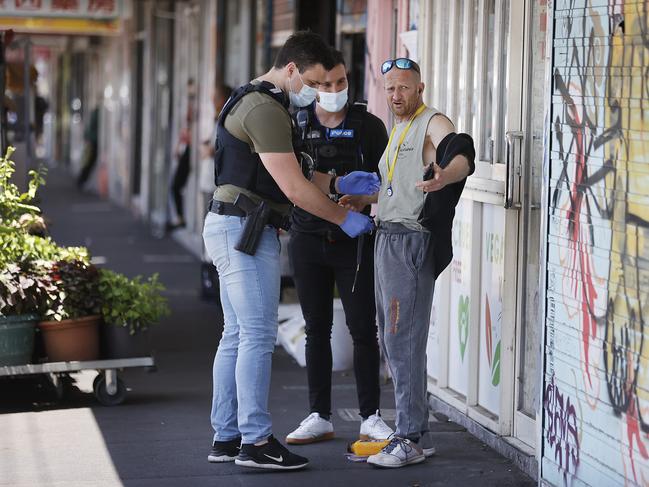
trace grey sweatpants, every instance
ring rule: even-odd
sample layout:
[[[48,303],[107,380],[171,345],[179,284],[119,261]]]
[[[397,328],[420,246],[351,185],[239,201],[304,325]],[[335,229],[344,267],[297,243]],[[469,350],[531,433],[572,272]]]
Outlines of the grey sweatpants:
[[[401,224],[384,222],[380,224],[375,243],[375,292],[380,346],[387,360],[394,383],[396,407],[396,436],[417,441],[428,429],[428,421],[426,357],[426,347],[434,287],[434,262],[429,246],[433,244],[430,233],[411,230]]]

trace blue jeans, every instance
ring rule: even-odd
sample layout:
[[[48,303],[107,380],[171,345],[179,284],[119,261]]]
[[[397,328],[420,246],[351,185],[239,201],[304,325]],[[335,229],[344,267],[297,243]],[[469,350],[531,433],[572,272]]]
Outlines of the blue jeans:
[[[280,244],[276,229],[265,227],[255,256],[251,256],[233,249],[243,230],[244,218],[208,213],[205,220],[203,235],[206,250],[218,271],[220,283],[220,295],[224,318],[224,329],[213,364],[213,392],[211,418],[215,441],[228,441],[241,436],[243,443],[255,443],[271,436],[271,419],[268,407],[272,355],[277,335],[280,288]]]

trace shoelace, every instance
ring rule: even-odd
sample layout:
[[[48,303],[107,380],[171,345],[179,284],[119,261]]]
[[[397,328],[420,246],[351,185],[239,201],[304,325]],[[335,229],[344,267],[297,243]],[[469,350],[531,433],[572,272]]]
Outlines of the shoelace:
[[[398,438],[393,438],[390,442],[385,448],[384,446],[384,452],[387,453],[391,453],[399,444],[404,443],[405,443],[402,439]]]
[[[414,450],[412,446],[409,442],[404,439],[400,438],[393,438],[389,444],[384,448],[385,453],[391,453],[399,444],[406,455],[407,456]]]

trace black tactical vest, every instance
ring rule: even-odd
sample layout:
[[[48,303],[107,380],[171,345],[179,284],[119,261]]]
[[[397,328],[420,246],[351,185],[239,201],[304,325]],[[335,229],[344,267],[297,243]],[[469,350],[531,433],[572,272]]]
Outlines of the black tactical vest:
[[[294,134],[293,145],[299,161],[301,153],[305,153],[312,157],[316,171],[341,176],[356,170],[362,170],[363,160],[361,145],[361,135],[364,117],[367,108],[366,104],[357,102],[349,107],[344,121],[340,127],[334,128],[326,128],[319,123],[315,114],[314,104],[300,110],[294,116]]]
[[[314,104],[300,110],[294,114],[294,134],[293,143],[297,158],[302,163],[305,176],[313,170],[325,173],[330,173],[341,176],[356,170],[367,170],[363,166],[363,157],[361,141],[364,121],[367,109],[365,103],[355,103],[348,108],[344,122],[338,127],[333,129],[322,126],[315,115]],[[326,235],[337,240],[348,240],[349,238],[338,226],[317,217],[296,206],[291,213],[292,230],[304,233]],[[305,169],[305,158],[300,153],[308,154],[313,161],[313,168]]]
[[[215,166],[215,185],[231,184],[246,189],[263,198],[279,203],[289,203],[288,199],[282,192],[263,164],[258,154],[251,151],[249,144],[236,138],[225,129],[224,124],[227,115],[242,97],[253,92],[260,92],[268,95],[288,109],[288,100],[283,92],[270,83],[263,81],[257,85],[249,83],[235,90],[222,109],[217,122],[216,139],[214,160]]]

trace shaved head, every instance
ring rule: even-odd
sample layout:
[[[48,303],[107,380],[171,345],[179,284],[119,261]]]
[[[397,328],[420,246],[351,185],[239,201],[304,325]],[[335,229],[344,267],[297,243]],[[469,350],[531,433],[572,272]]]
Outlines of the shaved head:
[[[395,67],[384,75],[384,83],[388,106],[399,121],[407,119],[414,114],[417,109],[423,102],[423,97],[424,83],[422,83],[420,73],[412,69],[399,69]]]

